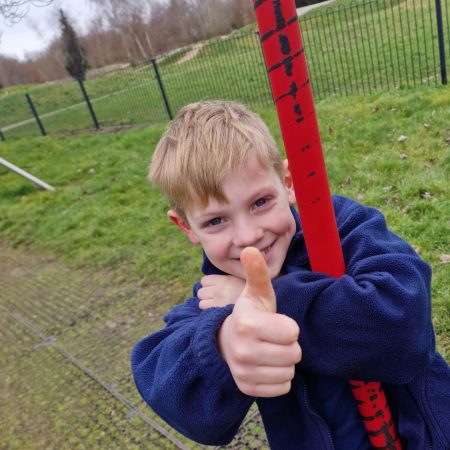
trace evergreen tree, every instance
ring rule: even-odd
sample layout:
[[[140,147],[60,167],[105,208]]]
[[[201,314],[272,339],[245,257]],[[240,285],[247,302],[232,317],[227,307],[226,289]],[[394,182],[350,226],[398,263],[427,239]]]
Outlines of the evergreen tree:
[[[66,54],[66,60],[65,67],[67,71],[72,77],[83,81],[85,79],[85,75],[88,65],[83,49],[79,42],[78,38],[74,29],[68,20],[62,9],[59,10],[59,18],[60,28],[62,32],[62,37]]]

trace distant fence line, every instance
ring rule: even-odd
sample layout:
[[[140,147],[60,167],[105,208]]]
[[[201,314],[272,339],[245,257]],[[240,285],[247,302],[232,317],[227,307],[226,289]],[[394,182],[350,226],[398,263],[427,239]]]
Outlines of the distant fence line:
[[[236,32],[230,35],[195,44],[151,60],[122,65],[102,75],[100,69],[83,84],[72,81],[40,85],[24,94],[18,93],[0,98],[0,139],[36,134],[69,132],[82,129],[161,122],[170,119],[184,104],[206,98],[238,99],[252,107],[266,107],[273,103],[258,37],[255,32]],[[355,0],[348,5],[320,8],[299,20],[314,94],[316,98],[340,95],[360,94],[425,85],[436,85],[447,82],[447,65],[450,58],[450,0]]]

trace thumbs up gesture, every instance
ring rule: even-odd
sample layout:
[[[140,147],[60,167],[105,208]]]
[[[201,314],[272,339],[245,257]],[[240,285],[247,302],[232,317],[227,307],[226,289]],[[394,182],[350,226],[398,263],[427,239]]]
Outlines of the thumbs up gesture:
[[[241,252],[241,262],[246,275],[246,284],[241,294],[235,304],[233,312],[224,322],[218,333],[218,343],[220,352],[227,363],[238,387],[245,394],[257,397],[273,397],[282,395],[289,392],[295,372],[295,364],[301,360],[301,350],[298,343],[299,329],[297,323],[287,316],[276,313],[276,300],[266,263],[262,254],[256,248],[248,247]]]

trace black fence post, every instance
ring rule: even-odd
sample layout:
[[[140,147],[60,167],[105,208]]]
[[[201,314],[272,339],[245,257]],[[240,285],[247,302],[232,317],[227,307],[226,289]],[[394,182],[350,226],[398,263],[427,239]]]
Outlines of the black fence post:
[[[443,30],[442,15],[441,0],[436,0],[436,10],[437,26],[439,46],[440,63],[441,71],[441,80],[443,85],[447,85],[447,79],[446,62],[445,58],[444,35]]]
[[[153,66],[157,80],[163,99],[165,106],[166,110],[170,120],[172,120],[173,116],[170,107],[162,81],[159,72],[156,62],[156,59],[151,59],[151,62]]]
[[[42,123],[40,119],[36,109],[33,103],[29,94],[25,92],[25,96],[29,106],[35,118],[39,128],[42,135],[42,136],[46,136],[46,133]]]
[[[1,129],[0,132],[0,139],[1,141],[5,141],[5,138],[3,133]]]
[[[84,99],[85,100],[90,114],[95,127],[98,130],[100,127],[98,122],[94,111],[88,95],[85,89],[84,84],[81,78],[77,78],[78,83],[82,92]]]

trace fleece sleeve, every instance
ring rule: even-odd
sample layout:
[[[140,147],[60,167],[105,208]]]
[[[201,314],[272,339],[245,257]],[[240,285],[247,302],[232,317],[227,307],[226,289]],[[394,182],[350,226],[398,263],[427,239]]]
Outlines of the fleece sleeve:
[[[178,431],[193,440],[207,445],[223,445],[229,443],[235,435],[253,400],[239,391],[224,360],[220,356],[216,344],[216,334],[222,323],[231,312],[232,306],[224,308],[213,308],[203,311],[198,308],[198,299],[192,298],[174,309],[165,316],[166,327],[137,343],[132,352],[131,365],[136,385],[142,397],[161,418]]]
[[[349,379],[373,380],[395,384],[407,383],[428,365],[434,354],[434,334],[431,321],[430,268],[407,243],[388,230],[383,216],[379,211],[359,205],[351,200],[339,197],[335,199],[335,210],[346,266],[346,274],[337,279],[305,269],[295,270],[273,281],[278,311],[291,317],[301,326],[300,342],[303,352],[302,366],[312,372]]]

